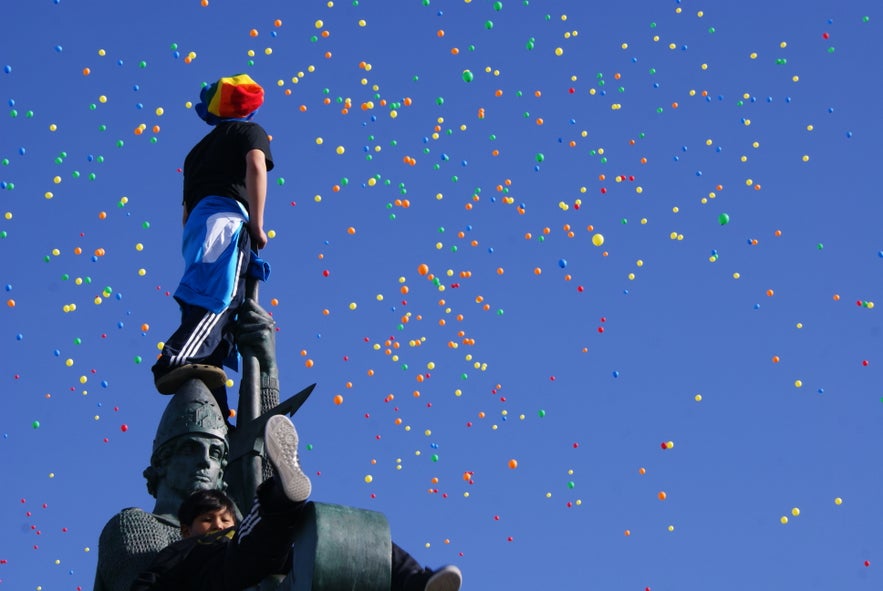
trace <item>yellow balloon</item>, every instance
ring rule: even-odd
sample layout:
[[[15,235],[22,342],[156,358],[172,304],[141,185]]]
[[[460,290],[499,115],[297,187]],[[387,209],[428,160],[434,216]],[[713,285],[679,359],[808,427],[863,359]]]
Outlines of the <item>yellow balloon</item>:
[[[592,237],[592,243],[597,247],[599,247],[603,245],[605,241],[604,237],[602,234],[598,233],[599,234],[594,234]]]

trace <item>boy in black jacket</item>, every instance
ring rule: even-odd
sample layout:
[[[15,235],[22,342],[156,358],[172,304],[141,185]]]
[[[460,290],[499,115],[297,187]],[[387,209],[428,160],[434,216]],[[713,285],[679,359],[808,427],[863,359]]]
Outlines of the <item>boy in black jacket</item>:
[[[300,467],[297,454],[297,434],[291,421],[283,415],[275,415],[267,422],[265,440],[269,458],[275,469],[275,475],[260,485],[251,512],[237,525],[233,502],[219,490],[197,491],[182,504],[179,513],[183,540],[170,545],[157,555],[150,569],[138,576],[130,591],[241,591],[258,583],[267,575],[290,572],[292,542],[298,517],[311,491],[311,482]],[[421,567],[407,552],[392,543],[392,570],[391,591],[458,591],[462,580],[458,567],[449,565],[435,571]]]

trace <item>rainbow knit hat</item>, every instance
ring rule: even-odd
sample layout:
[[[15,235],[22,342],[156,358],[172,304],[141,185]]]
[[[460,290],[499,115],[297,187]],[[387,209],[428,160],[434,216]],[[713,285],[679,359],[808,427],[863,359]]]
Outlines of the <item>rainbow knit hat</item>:
[[[240,74],[232,77],[223,77],[213,84],[204,86],[199,94],[201,102],[196,105],[195,109],[200,118],[210,125],[215,125],[223,121],[234,120],[249,120],[264,102],[264,89],[247,74]]]

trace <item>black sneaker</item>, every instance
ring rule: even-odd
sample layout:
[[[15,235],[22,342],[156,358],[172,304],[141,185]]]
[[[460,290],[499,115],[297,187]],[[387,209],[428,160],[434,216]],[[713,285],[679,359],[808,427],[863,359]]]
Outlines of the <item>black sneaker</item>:
[[[459,568],[453,565],[447,565],[434,572],[427,582],[424,588],[425,591],[458,591],[462,583],[462,574]]]
[[[211,390],[226,385],[227,375],[221,367],[205,364],[188,364],[175,368],[155,379],[155,386],[160,394],[168,395],[175,394],[180,387],[187,381],[191,379],[199,379],[203,381],[207,388]]]
[[[302,470],[299,464],[297,451],[298,443],[298,435],[292,422],[284,414],[271,416],[266,424],[264,438],[268,457],[275,470],[278,482],[287,498],[292,501],[297,502],[305,501],[311,493],[311,482],[309,478]]]

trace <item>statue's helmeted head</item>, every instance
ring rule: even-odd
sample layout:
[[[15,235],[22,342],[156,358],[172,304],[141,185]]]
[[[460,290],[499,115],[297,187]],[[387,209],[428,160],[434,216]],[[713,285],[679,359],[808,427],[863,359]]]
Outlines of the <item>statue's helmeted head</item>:
[[[149,493],[156,498],[161,479],[175,477],[179,482],[184,479],[182,486],[192,486],[192,490],[203,488],[219,488],[223,486],[222,471],[227,462],[228,443],[226,438],[228,430],[220,409],[211,392],[201,380],[193,379],[184,383],[168,404],[159,423],[154,441],[150,465],[144,472]],[[208,470],[198,470],[193,466],[177,467],[178,471],[185,470],[184,474],[168,474],[170,461],[192,455],[192,462],[213,462],[218,465],[217,475]],[[202,458],[195,457],[201,454]]]

